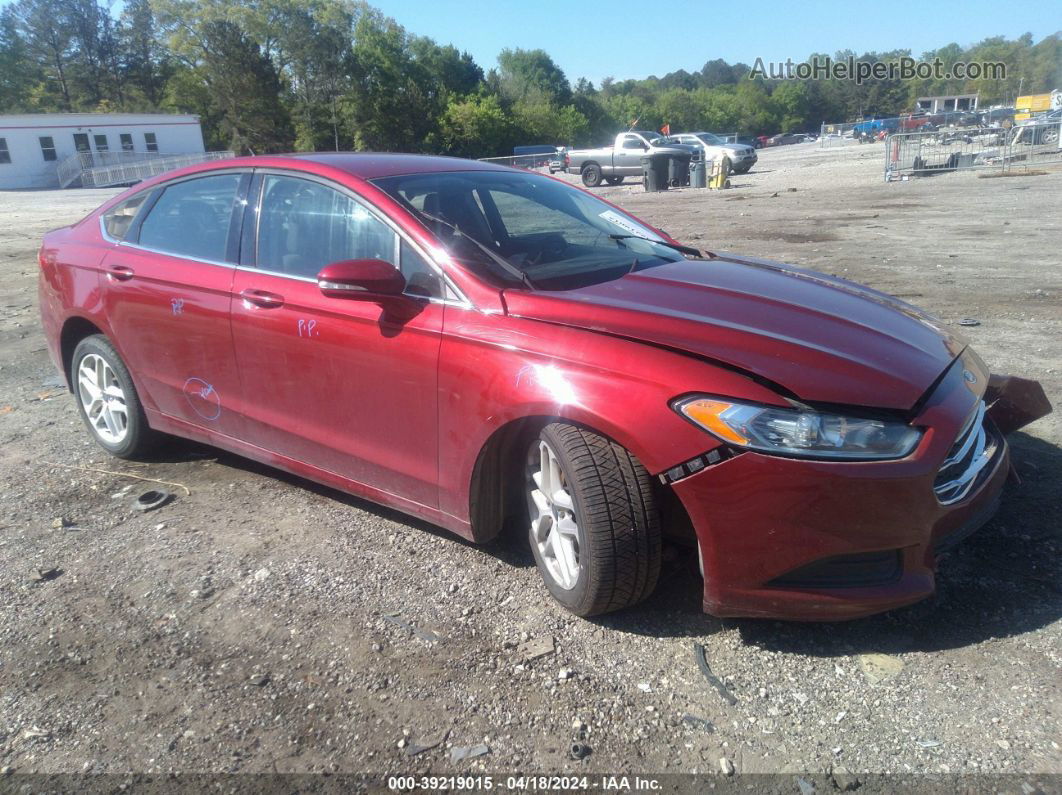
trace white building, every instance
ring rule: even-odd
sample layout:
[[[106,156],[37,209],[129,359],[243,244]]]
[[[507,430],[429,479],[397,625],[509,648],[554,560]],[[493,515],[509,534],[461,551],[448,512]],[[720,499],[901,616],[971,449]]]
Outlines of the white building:
[[[59,165],[81,152],[86,166],[137,159],[135,153],[151,158],[167,154],[204,153],[203,139],[198,115],[64,113],[60,114],[34,114],[0,115],[0,189],[55,188],[60,186]]]

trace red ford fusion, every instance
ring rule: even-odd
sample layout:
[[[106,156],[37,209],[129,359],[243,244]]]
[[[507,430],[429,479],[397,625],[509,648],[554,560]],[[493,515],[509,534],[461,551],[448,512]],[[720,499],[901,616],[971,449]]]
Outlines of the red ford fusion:
[[[589,193],[543,175],[457,159],[377,153],[244,158],[188,168],[138,184],[71,226],[47,233],[40,254],[40,306],[49,348],[96,443],[118,457],[136,457],[166,434],[195,439],[423,518],[476,542],[488,542],[508,526],[525,533],[547,589],[566,609],[583,616],[624,608],[648,597],[657,583],[664,540],[686,547],[703,573],[703,608],[714,615],[823,620],[857,617],[905,605],[933,594],[936,557],[991,518],[1010,468],[1004,435],[1051,411],[1039,383],[991,373],[967,344],[911,305],[844,280],[751,257],[699,252]]]

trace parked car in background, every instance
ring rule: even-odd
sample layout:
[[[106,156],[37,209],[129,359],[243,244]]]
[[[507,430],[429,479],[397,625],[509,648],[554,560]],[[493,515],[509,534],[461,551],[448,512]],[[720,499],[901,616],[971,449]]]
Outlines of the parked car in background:
[[[604,181],[611,185],[619,185],[626,176],[641,176],[643,172],[641,161],[644,156],[656,154],[686,155],[692,158],[700,156],[701,147],[675,143],[663,135],[653,132],[632,130],[617,135],[613,146],[594,149],[567,151],[567,172],[581,175],[583,184],[588,187],[596,187]]]
[[[898,128],[901,131],[930,131],[935,129],[944,121],[942,117],[933,115],[923,112],[918,113],[904,114],[899,117]]]
[[[773,146],[788,145],[802,142],[804,139],[804,135],[799,133],[780,133],[768,139],[767,146]]]
[[[548,145],[527,145],[514,147],[512,165],[523,168],[538,168],[546,166],[556,154],[556,147]]]
[[[755,136],[738,136],[737,141],[736,142],[744,145],[753,147],[755,149],[759,149],[763,147],[763,143],[759,137]]]
[[[1059,127],[1062,122],[1062,109],[1058,109],[1016,122],[1012,136],[1012,142],[1017,143],[1046,144],[1056,144],[1059,140]]]
[[[994,108],[978,111],[980,121],[983,126],[991,126],[993,122],[998,122],[1005,125],[1007,121],[1014,122],[1015,114],[1015,109],[1012,107],[1004,107],[1000,108]]]
[[[548,168],[550,175],[567,169],[567,147],[557,147],[554,156],[551,157],[548,163]]]
[[[910,304],[839,278],[761,259],[701,253],[586,191],[541,174],[462,159],[393,154],[313,154],[220,160],[155,177],[111,199],[79,222],[47,233],[39,254],[39,304],[49,355],[68,384],[90,437],[112,456],[141,457],[165,433],[197,440],[400,510],[481,543],[520,526],[550,595],[577,616],[622,609],[650,596],[658,580],[665,536],[703,570],[702,607],[717,615],[821,620],[852,618],[909,604],[933,594],[936,556],[990,519],[1011,468],[1005,435],[1051,410],[1038,383],[991,373],[965,341]]]
[[[731,173],[738,174],[745,174],[756,164],[758,157],[754,148],[748,145],[735,142],[728,142],[709,132],[675,133],[667,137],[667,141],[694,147],[699,147],[702,153],[702,157],[718,161],[725,157],[729,160]]]
[[[865,119],[858,122],[853,126],[852,133],[852,137],[862,141],[875,139],[882,132],[888,133],[896,131],[898,124],[898,119],[894,118],[889,118],[885,119]]]

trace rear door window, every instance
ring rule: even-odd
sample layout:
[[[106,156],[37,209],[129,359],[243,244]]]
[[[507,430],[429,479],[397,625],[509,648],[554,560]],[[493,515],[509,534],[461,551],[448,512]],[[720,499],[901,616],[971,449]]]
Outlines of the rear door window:
[[[236,216],[234,209],[241,174],[233,173],[191,179],[172,184],[166,188],[141,224],[138,241],[141,246],[169,254],[220,263],[230,261],[227,252],[230,227]]]

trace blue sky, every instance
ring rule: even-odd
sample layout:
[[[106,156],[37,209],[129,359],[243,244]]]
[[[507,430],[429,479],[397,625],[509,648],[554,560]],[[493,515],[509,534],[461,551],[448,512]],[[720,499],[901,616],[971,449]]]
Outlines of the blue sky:
[[[608,74],[618,79],[661,76],[680,67],[692,72],[714,57],[751,64],[758,56],[767,61],[801,60],[813,52],[910,50],[916,56],[954,41],[965,46],[995,34],[1013,38],[1030,31],[1036,41],[1062,29],[1062,18],[1056,0],[963,1],[897,0],[822,3],[806,0],[735,0],[713,3],[698,0],[539,0],[530,3],[499,0],[369,0],[375,6],[411,31],[469,51],[485,70],[496,65],[496,54],[505,47],[541,48],[550,53],[572,81],[584,75],[597,83]]]

